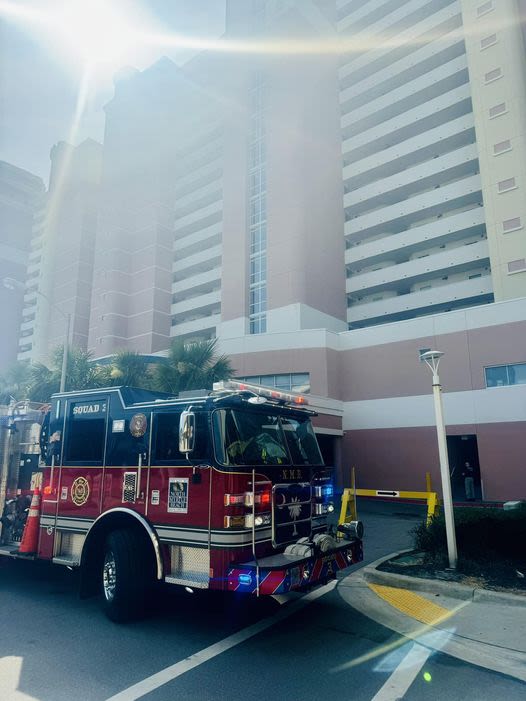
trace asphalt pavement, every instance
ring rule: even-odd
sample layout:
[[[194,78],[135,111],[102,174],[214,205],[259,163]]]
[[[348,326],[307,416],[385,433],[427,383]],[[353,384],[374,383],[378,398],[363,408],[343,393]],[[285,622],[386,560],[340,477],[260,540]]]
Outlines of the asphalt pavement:
[[[516,679],[472,665],[407,638],[361,613],[352,606],[352,575],[305,595],[293,595],[285,599],[253,598],[240,602],[205,592],[191,595],[168,588],[160,598],[151,619],[120,627],[108,621],[99,610],[97,600],[80,601],[76,594],[76,573],[46,564],[0,560],[0,697],[1,701],[131,701],[138,698],[150,701],[205,701],[219,698],[246,701],[267,697],[303,701],[331,698],[371,701],[461,699],[522,701],[526,696],[526,686]],[[409,531],[425,513],[420,506],[362,503],[359,514],[366,524],[365,546],[366,563],[410,546]]]

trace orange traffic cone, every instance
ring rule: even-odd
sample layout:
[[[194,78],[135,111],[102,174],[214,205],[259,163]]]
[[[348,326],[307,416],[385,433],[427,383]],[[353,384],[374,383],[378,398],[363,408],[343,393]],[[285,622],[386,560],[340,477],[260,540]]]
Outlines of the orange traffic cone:
[[[37,551],[39,530],[40,512],[40,491],[37,487],[34,491],[20,546],[19,553],[34,553]]]

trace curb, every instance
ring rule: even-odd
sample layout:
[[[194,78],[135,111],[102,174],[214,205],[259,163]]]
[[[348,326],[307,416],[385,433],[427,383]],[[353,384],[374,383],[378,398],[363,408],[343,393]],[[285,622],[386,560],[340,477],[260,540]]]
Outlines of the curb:
[[[413,587],[415,578],[396,574],[392,580],[390,573],[378,573],[375,567],[399,553],[393,553],[388,558],[384,557],[353,573],[341,581],[337,589],[341,597],[353,608],[371,620],[404,638],[410,639],[436,651],[471,664],[526,682],[526,652],[506,647],[472,635],[468,637],[459,633],[454,625],[427,625],[398,610],[371,591],[368,582],[405,587],[408,582]],[[438,585],[435,592],[452,599],[461,597],[467,606],[473,603],[476,590],[469,586],[423,579],[417,583],[421,592],[433,593],[427,584]],[[513,596],[513,603],[517,604],[516,598],[524,605],[523,597],[504,594],[505,598]],[[383,581],[379,581],[384,575],[388,575]],[[503,603],[502,598],[498,597],[499,603]]]
[[[377,570],[378,566],[398,555],[412,551],[406,550],[397,553],[393,553],[366,566],[362,570],[364,577],[367,582],[389,586],[398,586],[408,590],[452,596],[461,600],[470,600],[482,602],[516,606],[526,606],[526,596],[503,592],[499,592],[470,586],[455,582],[424,578]]]

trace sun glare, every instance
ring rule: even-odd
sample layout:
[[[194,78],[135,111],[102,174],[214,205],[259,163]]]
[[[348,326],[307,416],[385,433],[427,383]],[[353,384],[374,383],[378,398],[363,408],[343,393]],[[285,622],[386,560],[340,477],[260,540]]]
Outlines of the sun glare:
[[[62,63],[63,67],[73,69],[83,74],[89,69],[92,80],[103,75],[107,77],[125,64],[155,60],[151,46],[142,39],[144,32],[155,32],[158,28],[156,21],[138,3],[131,0],[46,0],[7,1],[0,0],[0,15],[11,21],[45,45]]]

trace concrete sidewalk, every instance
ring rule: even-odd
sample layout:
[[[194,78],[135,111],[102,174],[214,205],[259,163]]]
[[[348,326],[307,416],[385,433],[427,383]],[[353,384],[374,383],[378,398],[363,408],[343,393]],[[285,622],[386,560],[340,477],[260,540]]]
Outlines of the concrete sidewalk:
[[[371,564],[341,580],[337,590],[348,604],[376,622],[397,632],[402,636],[416,640],[421,644],[479,666],[526,681],[526,597],[478,589],[456,583],[419,578],[379,571],[377,567],[384,561],[396,557],[396,553]]]

